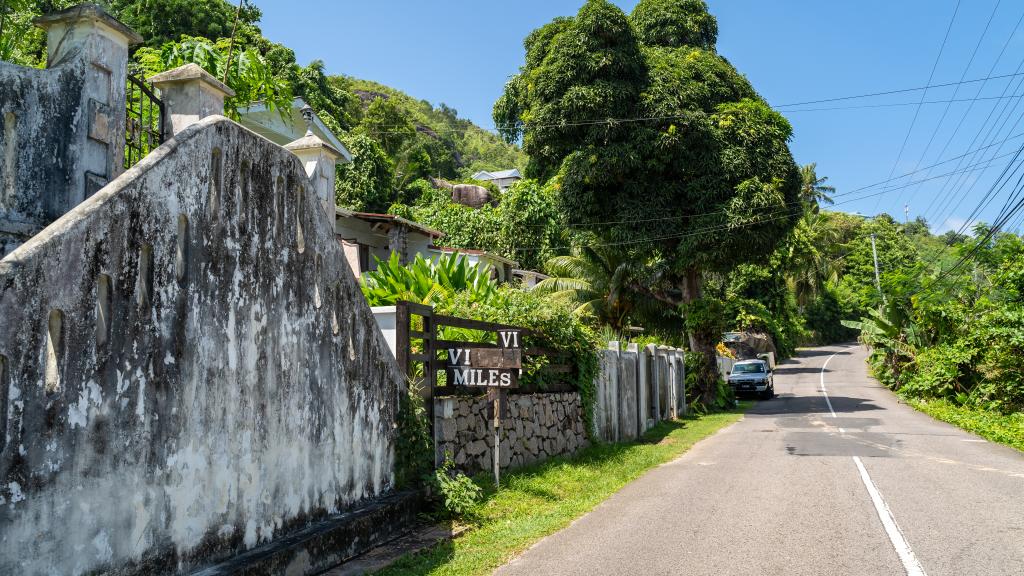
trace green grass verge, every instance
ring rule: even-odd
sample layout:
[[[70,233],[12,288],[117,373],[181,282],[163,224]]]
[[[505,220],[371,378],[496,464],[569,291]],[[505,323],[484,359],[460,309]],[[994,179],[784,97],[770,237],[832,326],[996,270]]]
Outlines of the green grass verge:
[[[406,556],[378,574],[392,576],[432,574],[445,575],[465,575],[488,574],[543,537],[563,528],[649,469],[678,457],[695,443],[739,419],[753,403],[743,401],[736,410],[661,423],[646,434],[639,443],[591,446],[571,458],[556,458],[539,465],[515,471],[503,477],[501,490],[496,492],[490,480],[477,479],[486,494],[468,517],[469,530],[460,537],[417,554]]]
[[[989,440],[1010,446],[1024,452],[1024,413],[1004,414],[956,405],[946,400],[926,400],[911,398],[904,398],[908,403],[915,408],[933,417],[979,435]]]

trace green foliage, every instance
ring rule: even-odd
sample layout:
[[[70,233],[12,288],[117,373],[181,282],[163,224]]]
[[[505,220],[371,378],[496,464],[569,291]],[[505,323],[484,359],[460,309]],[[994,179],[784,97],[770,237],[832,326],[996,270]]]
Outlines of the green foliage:
[[[340,206],[360,211],[382,212],[396,200],[392,185],[393,165],[384,151],[376,141],[366,135],[358,134],[348,134],[341,140],[352,156],[352,161],[338,166],[335,184],[336,202]]]
[[[5,0],[0,6],[0,60],[31,67],[44,67],[46,62],[45,33],[32,23],[35,18],[44,14],[68,8],[80,3],[76,0]]]
[[[432,228],[445,232],[445,236],[437,242],[446,247],[484,250],[514,260],[525,269],[540,269],[545,261],[555,254],[557,248],[562,241],[562,217],[557,206],[557,193],[551,184],[543,186],[534,180],[521,180],[500,195],[500,204],[496,206],[486,205],[478,209],[452,202],[449,190],[436,189],[424,180],[417,180],[405,188],[404,199],[416,203],[408,208],[394,207],[391,212],[407,214],[414,220]]]
[[[602,347],[593,331],[583,324],[568,308],[538,294],[504,286],[500,290],[501,298],[500,302],[478,300],[466,293],[456,294],[452,300],[439,304],[439,311],[446,314],[529,328],[531,332],[524,337],[524,347],[549,349],[565,356],[568,364],[574,369],[568,375],[544,370],[547,361],[540,357],[526,366],[520,380],[521,386],[543,390],[556,382],[566,381],[580,392],[585,412],[586,430],[591,430],[594,383],[599,367],[598,350]]]
[[[449,514],[455,517],[462,517],[469,513],[481,499],[483,494],[482,490],[473,480],[462,473],[455,470],[452,462],[447,455],[441,467],[434,472],[433,483],[443,500],[444,507]]]
[[[571,255],[557,256],[547,262],[545,268],[551,277],[540,282],[534,289],[538,294],[550,294],[552,298],[571,305],[577,316],[606,325],[615,331],[621,331],[631,325],[640,323],[645,312],[651,313],[651,298],[640,291],[640,287],[646,284],[644,277],[647,267],[636,255],[617,248],[584,243],[574,248]]]
[[[433,456],[432,432],[423,399],[415,386],[409,385],[399,397],[399,408],[396,420],[395,464],[395,484],[398,489],[414,486],[430,473],[434,465]]]
[[[109,0],[109,9],[112,14],[143,37],[146,46],[156,48],[178,40],[182,35],[203,37],[212,39],[229,38],[233,31],[237,11],[239,28],[253,28],[255,33],[260,33],[255,24],[261,19],[261,11],[251,3],[245,3],[239,13],[238,6],[223,0],[149,0],[142,2],[135,0]]]
[[[367,109],[379,101],[386,101],[390,110],[380,110],[391,115],[396,126],[392,126],[375,116],[365,131],[369,136],[401,140],[408,149],[405,153],[402,146],[396,147],[392,159],[397,169],[401,169],[403,162],[400,157],[410,153],[420,159],[418,164],[398,175],[395,186],[399,188],[419,177],[430,176],[452,179],[464,179],[479,170],[499,170],[525,166],[525,157],[520,149],[504,142],[498,137],[478,127],[469,121],[458,117],[458,111],[442,103],[435,107],[428,102],[416,99],[400,91],[371,81],[347,77],[332,77],[332,80],[343,81],[348,92],[358,95],[366,103]],[[407,127],[411,124],[416,133],[409,139]],[[429,166],[423,166],[423,153],[430,157]]]
[[[534,31],[525,41],[525,63],[494,107],[494,120],[509,141],[520,139],[530,158],[527,174],[544,179],[558,175],[560,204],[571,225],[591,226],[605,244],[631,245],[644,261],[658,261],[657,283],[649,288],[667,300],[688,301],[699,297],[706,277],[769,256],[802,216],[800,201],[801,176],[787,146],[793,130],[784,117],[770,108],[731,65],[712,51],[716,27],[703,2],[640,2],[632,20],[606,0],[589,0],[572,19],[558,19]],[[710,340],[694,339],[703,352],[712,355],[717,336]],[[706,382],[709,402],[713,383]]]
[[[426,260],[419,253],[409,265],[401,265],[397,251],[392,253],[388,261],[376,260],[376,269],[364,273],[360,278],[362,291],[370,306],[391,306],[402,300],[429,305],[442,303],[460,294],[465,294],[471,302],[485,302],[500,305],[506,300],[499,291],[497,282],[491,278],[488,267],[473,264],[462,254],[445,254],[434,260]]]
[[[720,378],[716,378],[713,384],[713,393],[710,403],[702,393],[702,383],[698,377],[706,362],[704,354],[693,352],[687,352],[684,359],[686,366],[686,388],[687,404],[696,414],[706,414],[711,411],[727,410],[733,408],[736,402],[735,394],[726,381]]]
[[[1007,445],[1024,452],[1024,411],[1008,414],[965,406],[946,400],[924,400],[913,397],[907,397],[909,403],[918,409],[934,417],[979,435],[989,440]]]
[[[679,47],[688,46],[714,52],[718,31],[717,21],[708,11],[706,3],[702,0],[641,0],[634,9],[631,15],[639,40],[648,46]]]
[[[415,127],[406,112],[394,101],[389,98],[377,98],[372,101],[364,113],[357,132],[370,136],[378,142],[388,155],[394,157],[407,141],[415,137],[416,132]]]
[[[148,76],[194,62],[218,79],[223,79],[227,70],[227,84],[237,95],[225,100],[225,113],[235,119],[239,118],[239,110],[257,101],[263,102],[270,110],[289,110],[293,99],[291,86],[285,78],[276,76],[265,58],[256,50],[239,46],[231,48],[229,40],[224,39],[214,42],[202,37],[182,36],[180,40],[165,43],[158,49],[143,47],[136,52],[135,59]],[[231,54],[230,64],[228,58],[229,50]]]

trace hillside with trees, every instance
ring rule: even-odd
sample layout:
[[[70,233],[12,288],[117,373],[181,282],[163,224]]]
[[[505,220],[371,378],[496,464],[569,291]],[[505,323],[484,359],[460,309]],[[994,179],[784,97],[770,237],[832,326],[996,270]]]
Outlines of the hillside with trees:
[[[300,66],[291,48],[264,38],[258,24],[262,15],[258,8],[245,2],[240,8],[223,0],[160,0],[150,1],[110,0],[107,4],[110,13],[140,33],[145,42],[133,52],[134,73],[148,76],[188,63],[196,63],[218,78],[224,78],[237,95],[226,102],[226,114],[238,118],[238,111],[256,100],[278,109],[289,106],[293,97],[302,97],[353,153],[353,164],[339,167],[338,195],[341,205],[363,210],[385,212],[392,203],[417,199],[419,188],[409,186],[415,181],[430,177],[466,182],[478,170],[500,170],[525,166],[525,156],[518,147],[458,116],[458,111],[442,103],[436,105],[372,81],[327,74],[324,62],[318,60]],[[76,4],[71,0],[24,0],[2,13],[4,25],[0,37],[0,59],[31,66],[45,65],[45,46],[42,32],[30,22],[36,16]]]

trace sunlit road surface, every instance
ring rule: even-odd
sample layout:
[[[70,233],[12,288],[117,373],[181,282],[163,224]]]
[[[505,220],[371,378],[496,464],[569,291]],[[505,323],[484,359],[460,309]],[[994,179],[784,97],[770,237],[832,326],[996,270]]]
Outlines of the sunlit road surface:
[[[776,399],[759,402],[741,422],[700,443],[680,458],[649,473],[564,530],[545,539],[496,572],[502,575],[597,575],[601,574],[788,575],[1024,575],[1024,453],[989,442],[912,410],[868,375],[863,346],[849,345],[803,350],[799,357],[779,366],[775,376]]]

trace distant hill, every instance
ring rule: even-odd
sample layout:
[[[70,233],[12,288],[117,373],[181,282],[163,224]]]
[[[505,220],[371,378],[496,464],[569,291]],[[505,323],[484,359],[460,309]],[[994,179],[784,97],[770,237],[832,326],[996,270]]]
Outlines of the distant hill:
[[[350,92],[360,99],[365,110],[375,99],[384,98],[395,103],[413,122],[417,132],[444,144],[452,150],[459,177],[465,179],[478,170],[499,170],[513,168],[524,169],[527,158],[520,148],[506,143],[496,135],[481,128],[470,121],[457,116],[457,111],[442,103],[436,107],[426,100],[419,100],[397,89],[373,81],[344,76],[344,83]]]

